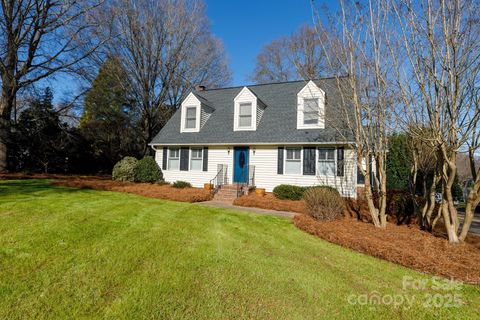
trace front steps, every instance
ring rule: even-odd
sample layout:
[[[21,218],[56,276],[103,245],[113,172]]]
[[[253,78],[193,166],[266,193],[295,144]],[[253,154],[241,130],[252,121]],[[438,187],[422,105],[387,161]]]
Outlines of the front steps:
[[[214,201],[230,202],[230,203],[234,201],[237,197],[237,186],[236,184],[233,184],[229,185],[222,185],[214,195]],[[248,187],[246,186],[240,186],[241,189],[239,193],[239,196],[247,193],[248,191]]]

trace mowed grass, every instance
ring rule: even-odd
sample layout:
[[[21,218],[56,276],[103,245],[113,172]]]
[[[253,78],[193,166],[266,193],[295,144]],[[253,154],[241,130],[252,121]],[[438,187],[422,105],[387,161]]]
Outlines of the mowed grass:
[[[480,291],[478,286],[464,285],[453,291],[435,290],[428,286],[426,290],[402,289],[402,278],[431,281],[431,277],[329,243],[299,231],[287,219],[243,213],[191,204],[159,200],[121,193],[52,187],[47,180],[0,181],[0,319],[72,318],[159,319],[373,319],[474,319],[479,317]],[[449,298],[447,294],[457,294],[463,303],[459,306],[427,305],[430,293]],[[384,303],[349,304],[349,298],[364,295],[384,297]],[[400,300],[399,296],[413,298],[413,303],[394,306],[387,296]]]

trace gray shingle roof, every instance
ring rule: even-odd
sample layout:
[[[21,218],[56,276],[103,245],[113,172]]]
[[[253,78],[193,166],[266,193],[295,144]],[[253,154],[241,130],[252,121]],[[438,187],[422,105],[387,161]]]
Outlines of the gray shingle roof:
[[[233,131],[234,121],[234,99],[244,86],[194,92],[195,95],[208,105],[214,108],[214,112],[199,132],[191,133],[180,133],[181,112],[177,111],[151,142],[152,145],[175,144],[249,144],[258,143],[262,144],[271,143],[335,143],[351,141],[348,129],[340,134],[338,125],[341,117],[340,106],[341,97],[337,85],[337,78],[326,78],[313,81],[326,93],[326,114],[325,129],[297,129],[297,93],[306,85],[308,81],[298,81],[246,86],[267,106],[256,131]]]

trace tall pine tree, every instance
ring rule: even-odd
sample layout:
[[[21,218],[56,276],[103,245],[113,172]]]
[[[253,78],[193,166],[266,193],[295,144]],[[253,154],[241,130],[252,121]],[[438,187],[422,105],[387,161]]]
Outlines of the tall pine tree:
[[[94,160],[97,166],[98,171],[110,172],[114,164],[125,156],[139,156],[141,145],[135,133],[135,128],[138,118],[132,110],[128,93],[127,88],[125,72],[115,58],[111,57],[102,65],[97,76],[93,82],[91,88],[85,97],[84,106],[84,112],[80,121],[80,128],[83,135],[87,138],[94,153]]]

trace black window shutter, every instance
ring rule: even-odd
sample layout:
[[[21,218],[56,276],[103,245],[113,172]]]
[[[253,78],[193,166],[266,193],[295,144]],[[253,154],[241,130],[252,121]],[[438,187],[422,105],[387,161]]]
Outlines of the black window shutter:
[[[189,148],[182,147],[180,151],[180,170],[183,171],[188,171],[189,153]]]
[[[344,175],[344,147],[339,147],[337,150],[337,176],[343,177]]]
[[[163,151],[162,164],[162,170],[166,170],[167,168],[167,153],[168,149],[165,147],[163,147]]]
[[[208,171],[208,147],[204,147],[203,152],[203,171]]]
[[[315,175],[316,164],[315,163],[315,150],[317,150],[313,147],[304,147],[303,150],[303,174],[306,175]]]
[[[283,170],[284,154],[284,149],[283,147],[279,147],[278,149],[277,166],[277,174],[283,174]]]

